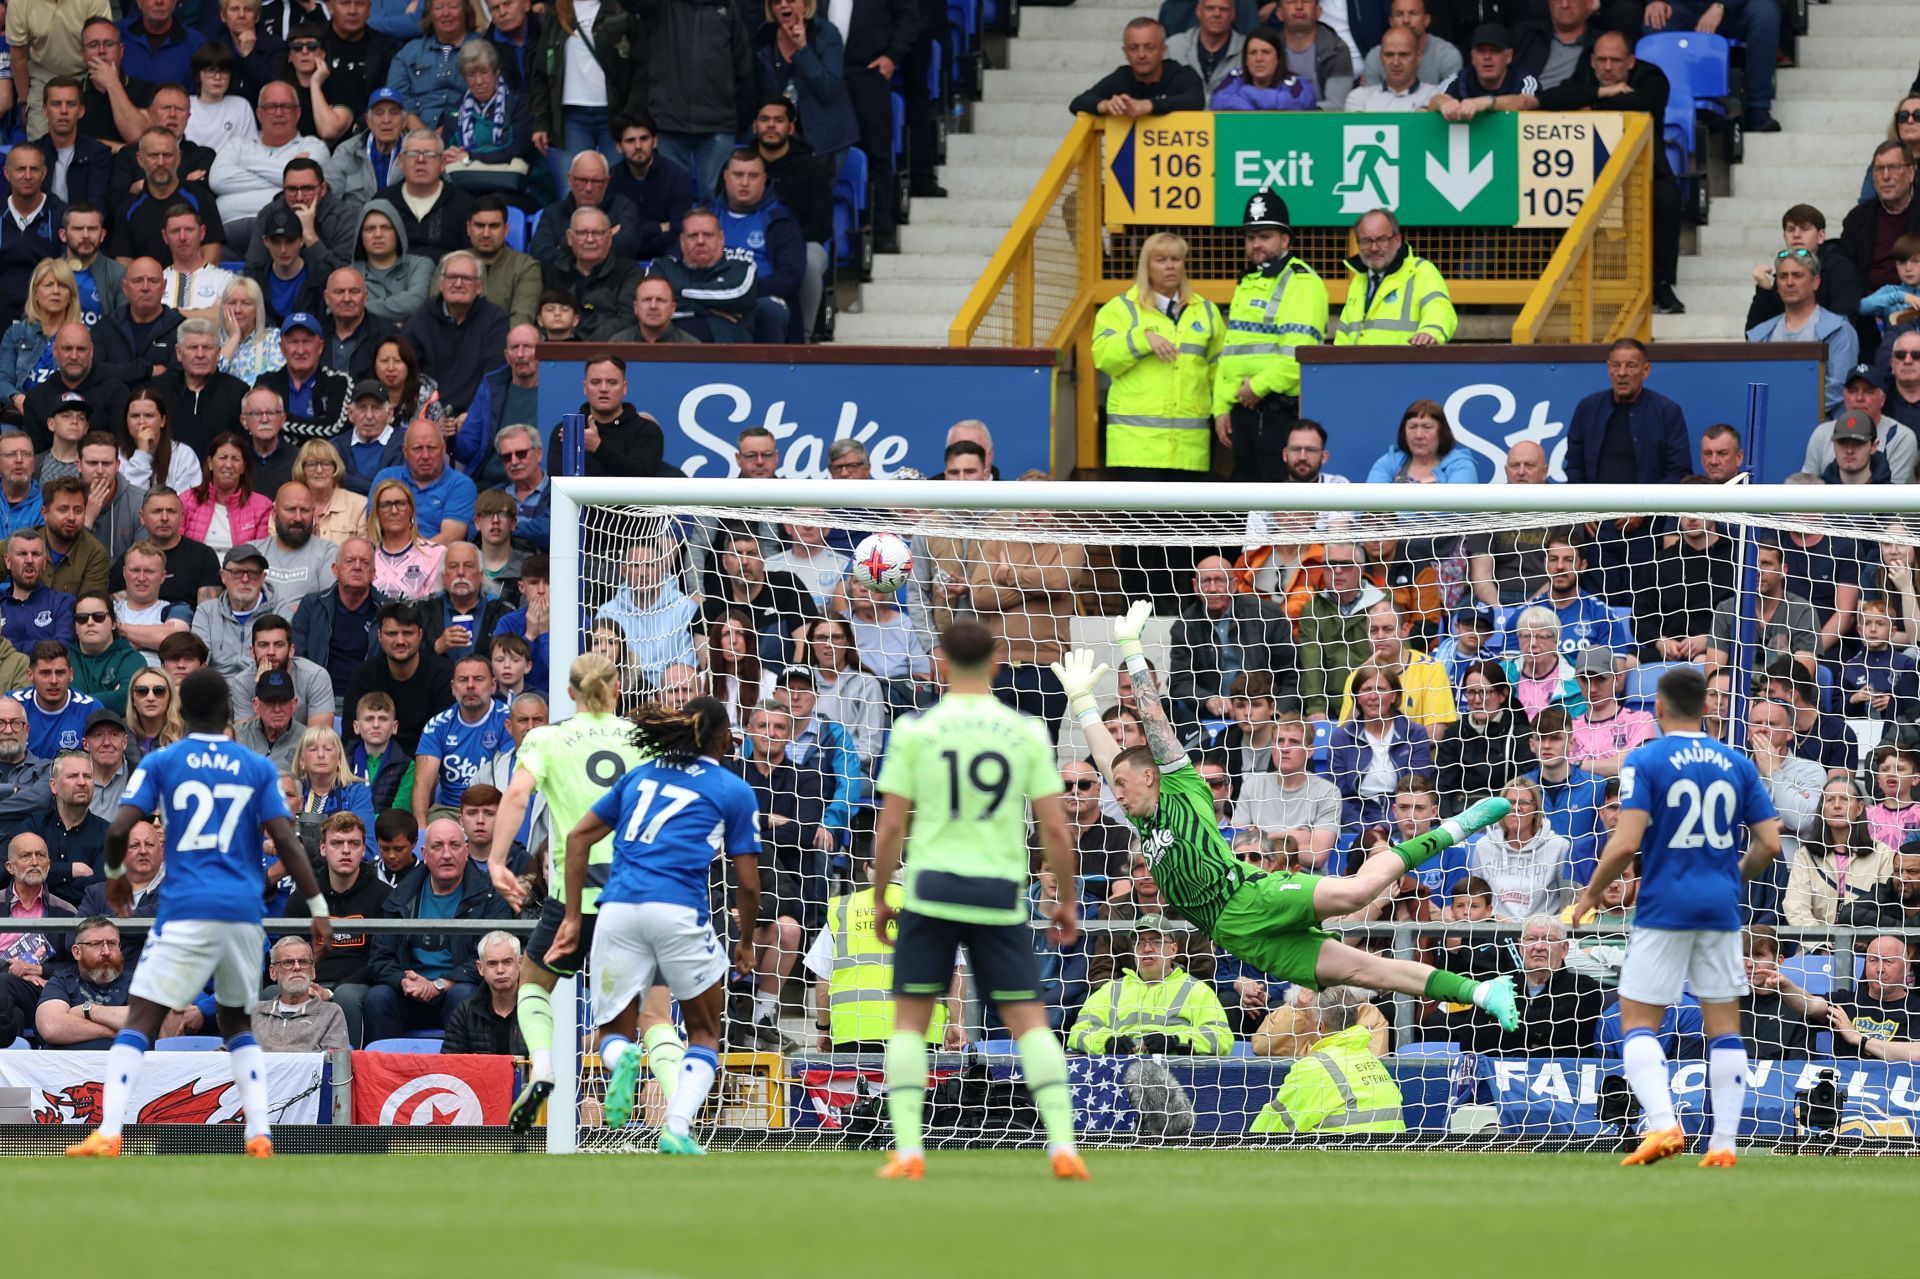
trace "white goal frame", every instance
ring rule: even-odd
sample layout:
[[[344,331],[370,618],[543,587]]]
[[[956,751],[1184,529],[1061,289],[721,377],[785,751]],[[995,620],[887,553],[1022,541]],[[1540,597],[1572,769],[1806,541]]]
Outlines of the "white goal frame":
[[[583,509],[597,505],[724,508],[803,507],[858,508],[861,512],[1018,510],[1243,515],[1249,512],[1522,516],[1563,516],[1597,519],[1663,515],[1920,518],[1920,486],[1763,485],[1738,481],[1723,486],[1529,485],[1257,484],[1230,483],[1008,482],[851,481],[719,478],[598,478],[554,476],[551,481],[552,507],[549,702],[554,721],[574,713],[565,675],[579,653],[582,564],[580,531]],[[578,1092],[578,981],[567,977],[553,991],[555,1088],[549,1100],[546,1149],[550,1153],[576,1153]]]

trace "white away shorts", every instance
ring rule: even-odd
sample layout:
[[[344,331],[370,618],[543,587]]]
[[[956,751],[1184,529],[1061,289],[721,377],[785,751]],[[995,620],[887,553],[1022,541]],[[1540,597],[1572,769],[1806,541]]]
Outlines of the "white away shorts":
[[[1724,1002],[1740,999],[1748,993],[1740,932],[1735,931],[1669,930],[1636,926],[1630,934],[1618,986],[1620,997],[1649,1005],[1669,1006],[1679,1003],[1685,986],[1698,1000]]]
[[[603,903],[599,905],[590,962],[593,987],[594,1024],[603,1026],[654,985],[664,983],[678,1000],[689,1000],[724,979],[730,965],[726,953],[710,925],[693,908],[663,903]]]
[[[227,921],[201,920],[175,920],[155,929],[142,948],[129,993],[175,1010],[189,1006],[202,994],[210,977],[219,1006],[247,1010],[257,1001],[265,952],[265,934],[261,925]]]

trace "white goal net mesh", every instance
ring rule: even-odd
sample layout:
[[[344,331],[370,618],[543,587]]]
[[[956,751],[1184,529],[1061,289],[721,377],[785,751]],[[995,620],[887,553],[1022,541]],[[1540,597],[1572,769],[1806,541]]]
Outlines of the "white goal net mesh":
[[[1920,926],[1920,808],[1920,613],[1914,569],[1920,522],[1910,517],[1715,514],[1716,488],[1699,488],[1700,513],[1372,514],[1037,509],[1011,484],[1005,510],[944,510],[934,483],[925,506],[879,510],[834,504],[734,506],[586,505],[572,532],[580,544],[580,647],[615,659],[629,704],[710,694],[730,708],[738,769],[759,797],[764,845],[756,975],[732,986],[720,1081],[700,1132],[710,1142],[838,1145],[886,1140],[880,1048],[892,1030],[888,955],[871,944],[869,880],[878,776],[893,725],[941,696],[940,629],[956,616],[978,616],[1003,638],[996,695],[1044,721],[1057,743],[1079,872],[1080,940],[1060,950],[1032,931],[1050,1024],[1066,1047],[1081,1139],[1141,1143],[1376,1129],[1350,1118],[1392,1107],[1411,1142],[1506,1137],[1613,1141],[1629,1128],[1616,985],[1636,902],[1631,873],[1611,890],[1597,918],[1567,918],[1617,815],[1616,777],[1623,754],[1654,735],[1653,687],[1674,662],[1709,672],[1708,731],[1751,753],[1785,822],[1784,854],[1748,891],[1743,1032],[1752,1064],[1743,1141],[1904,1142],[1920,1093],[1906,1063],[1872,1060],[1862,1042],[1920,1036],[1920,997],[1909,967]],[[1113,664],[1112,623],[1136,597],[1156,601],[1146,645],[1170,717],[1212,790],[1223,840],[1258,871],[1338,874],[1489,793],[1514,803],[1510,819],[1421,868],[1358,914],[1322,924],[1350,944],[1480,978],[1511,975],[1520,993],[1521,1029],[1507,1033],[1474,1007],[1342,988],[1326,998],[1252,968],[1167,911],[1120,806],[1095,769],[1049,664],[1077,644]],[[930,1141],[1032,1142],[1040,1137],[1012,1043],[963,971],[936,1017],[927,1121]],[[1699,1131],[1709,1112],[1701,1010],[1688,998],[1662,1027],[1683,1122]],[[623,1133],[601,1126],[601,1075],[584,1057],[577,1128],[583,1149],[648,1145],[661,1113],[650,1091]],[[848,577],[853,548],[874,531],[896,534],[913,553],[905,586],[881,596]],[[1099,695],[1122,745],[1143,740],[1131,681],[1109,675]],[[1036,922],[1058,889],[1035,850],[1029,896]],[[714,922],[728,932],[729,891],[715,873]]]

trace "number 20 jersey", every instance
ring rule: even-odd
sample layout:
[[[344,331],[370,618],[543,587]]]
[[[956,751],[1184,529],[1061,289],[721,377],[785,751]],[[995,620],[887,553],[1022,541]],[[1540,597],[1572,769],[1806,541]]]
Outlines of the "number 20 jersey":
[[[757,855],[760,851],[759,812],[755,795],[748,783],[708,756],[672,763],[655,759],[638,764],[593,805],[592,812],[613,828],[614,853],[610,876],[599,897],[603,903],[663,903],[691,908],[704,925],[708,917],[710,866],[718,856]]]
[[[565,902],[564,862],[567,836],[591,808],[619,779],[644,759],[644,753],[632,742],[633,724],[619,715],[582,712],[558,723],[532,729],[520,746],[515,767],[529,770],[547,807],[549,867],[548,888],[550,899]],[[595,911],[598,892],[605,885],[614,850],[611,836],[594,844],[588,858],[588,883],[582,886],[582,910],[588,913]]]
[[[258,924],[263,917],[262,839],[266,820],[291,817],[280,789],[278,770],[268,759],[222,736],[194,734],[144,757],[129,779],[120,804],[148,815],[158,812],[164,824],[166,882],[158,910],[156,931],[170,920],[207,920]]]
[[[1666,734],[1631,751],[1620,773],[1622,808],[1647,812],[1650,821],[1640,846],[1641,875],[1634,925],[1669,930],[1738,931],[1741,926],[1740,830],[1743,826],[1776,818],[1777,813],[1754,764],[1740,752],[1701,733]]]

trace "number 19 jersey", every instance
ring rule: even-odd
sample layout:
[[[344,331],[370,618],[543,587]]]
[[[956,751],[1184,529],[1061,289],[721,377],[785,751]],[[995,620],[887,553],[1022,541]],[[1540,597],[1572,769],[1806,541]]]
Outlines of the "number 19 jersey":
[[[280,789],[278,769],[266,758],[222,736],[194,734],[144,757],[130,776],[120,804],[148,816],[158,812],[164,825],[166,890],[160,895],[156,931],[170,920],[223,921],[257,925],[263,917],[265,885],[261,869],[263,826],[268,819],[291,817]]]
[[[546,802],[548,826],[548,890],[550,898],[565,903],[564,869],[567,835],[611,787],[645,757],[632,740],[633,723],[617,715],[582,712],[558,723],[532,729],[520,746],[516,766],[526,768],[536,781],[538,792]],[[599,840],[589,852],[587,882],[582,889],[582,911],[593,913],[600,889],[606,884],[614,849],[612,836]]]
[[[1752,761],[1725,744],[1696,732],[1669,733],[1630,752],[1621,767],[1621,807],[1648,813],[1649,823],[1640,847],[1641,877],[1634,917],[1634,925],[1667,930],[1739,931],[1743,898],[1738,833],[1742,826],[1774,819],[1778,815]]]
[[[948,695],[923,714],[895,725],[876,789],[911,800],[914,808],[906,857],[906,906],[925,916],[982,924],[1020,924],[1028,918],[1023,893],[1028,880],[1027,800],[1064,792],[1045,727],[1040,722],[985,695]]]

